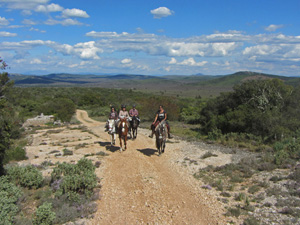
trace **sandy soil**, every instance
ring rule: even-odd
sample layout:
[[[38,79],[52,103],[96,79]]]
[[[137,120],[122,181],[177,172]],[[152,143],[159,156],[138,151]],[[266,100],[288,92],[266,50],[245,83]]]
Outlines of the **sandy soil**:
[[[85,155],[92,154],[89,158],[95,162],[100,160],[101,166],[95,170],[102,186],[99,200],[97,200],[98,209],[93,219],[83,222],[87,224],[225,224],[236,219],[224,216],[225,210],[221,202],[217,201],[215,191],[201,188],[203,184],[191,176],[195,171],[208,165],[222,165],[232,161],[232,155],[215,150],[208,149],[204,146],[200,147],[175,138],[168,141],[165,153],[159,157],[155,148],[155,140],[148,137],[150,130],[139,129],[137,140],[128,140],[128,149],[123,152],[119,152],[119,139],[116,143],[116,146],[110,147],[110,136],[104,132],[104,124],[90,119],[84,110],[76,110],[77,119],[83,124],[64,128],[57,128],[50,132],[46,130],[40,130],[31,136],[32,144],[26,148],[29,159],[21,163],[40,164],[45,161],[58,162],[76,162]],[[201,156],[209,150],[218,156],[201,160]],[[65,147],[75,153],[70,156],[63,156],[62,152]],[[104,157],[95,154],[101,150],[109,155]],[[197,163],[185,164],[187,159],[197,161]],[[50,167],[43,175],[49,175],[51,171]],[[77,129],[84,124],[85,129]]]

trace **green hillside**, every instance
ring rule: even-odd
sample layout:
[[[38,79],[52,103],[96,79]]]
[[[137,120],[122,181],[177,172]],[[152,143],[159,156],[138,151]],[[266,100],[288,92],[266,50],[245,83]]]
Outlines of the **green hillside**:
[[[289,85],[296,86],[300,84],[300,78],[296,77],[288,77],[259,73],[246,71],[242,71],[233,74],[212,76],[208,75],[193,75],[189,76],[179,75],[160,76],[140,75],[125,74],[111,75],[89,75],[67,74],[63,73],[57,74],[52,74],[41,76],[29,76],[18,74],[11,74],[10,78],[15,81],[15,86],[28,87],[78,87],[96,87],[122,89],[132,89],[142,91],[148,93],[158,92],[162,95],[189,97],[211,97],[219,95],[220,92],[226,92],[231,91],[234,85],[239,84],[248,80],[261,80],[277,78],[282,80]]]

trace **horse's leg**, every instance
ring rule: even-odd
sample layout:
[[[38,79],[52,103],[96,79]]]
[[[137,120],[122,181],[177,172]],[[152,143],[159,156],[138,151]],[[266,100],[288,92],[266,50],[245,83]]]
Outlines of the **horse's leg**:
[[[119,137],[120,143],[120,152],[122,152],[122,137]]]
[[[160,140],[158,139],[157,138],[156,142],[158,153],[159,156],[161,154],[160,145]]]
[[[125,151],[127,148],[127,134],[124,138]]]

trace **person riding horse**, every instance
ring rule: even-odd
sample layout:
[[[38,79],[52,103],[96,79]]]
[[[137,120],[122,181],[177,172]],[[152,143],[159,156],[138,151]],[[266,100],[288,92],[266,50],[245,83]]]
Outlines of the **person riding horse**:
[[[120,124],[120,119],[126,118],[127,127],[131,126],[130,125],[128,121],[129,117],[129,114],[127,110],[126,109],[126,105],[122,105],[121,108],[120,112],[119,113],[119,120],[117,122],[117,128],[119,128]]]
[[[132,109],[129,110],[129,115],[130,117],[134,117],[134,115],[137,119],[138,123],[139,126],[140,121],[139,117],[139,113],[137,109],[136,110],[136,106],[134,103],[132,106]]]
[[[105,128],[105,132],[109,131],[108,130],[108,126],[109,122],[108,120],[112,119],[117,120],[118,119],[118,115],[117,111],[116,111],[114,106],[111,106],[111,112],[109,114],[109,118],[106,123]]]
[[[162,104],[161,106],[160,104],[159,109],[156,114],[154,121],[151,126],[152,133],[148,136],[152,138],[154,133],[155,133],[155,129],[159,123],[162,123],[160,122],[165,121],[166,123],[168,135],[169,140],[171,138],[170,133],[170,127],[167,121],[166,121],[167,119],[167,112],[164,110]]]

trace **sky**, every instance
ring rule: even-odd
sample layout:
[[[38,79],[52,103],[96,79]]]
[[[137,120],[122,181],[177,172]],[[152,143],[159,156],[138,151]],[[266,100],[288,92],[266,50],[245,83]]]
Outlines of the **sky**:
[[[288,76],[300,76],[300,0],[213,0],[209,1],[195,0],[0,0],[0,56],[9,66],[6,72],[39,75],[54,73],[97,74],[118,74],[122,73],[131,74],[158,75],[192,75],[201,73],[207,75],[222,75],[234,73],[240,71],[249,71]]]

